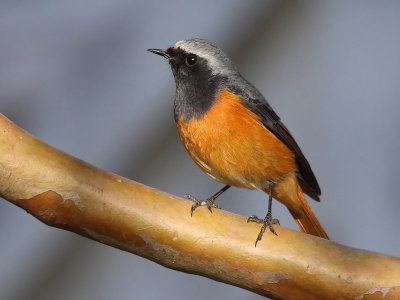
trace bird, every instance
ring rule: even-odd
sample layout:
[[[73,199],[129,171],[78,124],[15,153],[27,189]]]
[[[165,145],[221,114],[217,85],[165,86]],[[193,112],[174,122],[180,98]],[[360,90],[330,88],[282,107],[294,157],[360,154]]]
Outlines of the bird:
[[[327,239],[327,234],[310,208],[303,194],[319,202],[321,193],[319,185],[309,163],[289,131],[264,97],[254,86],[241,75],[229,56],[217,46],[203,39],[192,38],[179,41],[167,49],[147,49],[152,53],[159,55],[167,59],[172,70],[176,86],[174,105],[174,119],[179,138],[190,156],[202,171],[224,185],[217,193],[202,201],[188,194],[184,197],[194,202],[191,208],[191,216],[198,207],[205,206],[212,212],[212,208],[219,208],[215,203],[216,199],[231,186],[242,188],[262,190],[268,194],[268,210],[266,216],[262,219],[253,214],[246,221],[262,224],[260,231],[255,242],[256,247],[267,228],[277,236],[274,226],[280,222],[272,217],[272,199],[274,198],[286,206],[301,230],[306,233]]]

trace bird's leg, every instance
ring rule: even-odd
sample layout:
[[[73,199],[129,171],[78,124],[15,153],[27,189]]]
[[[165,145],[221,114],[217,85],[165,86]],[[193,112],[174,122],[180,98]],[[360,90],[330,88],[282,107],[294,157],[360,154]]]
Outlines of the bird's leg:
[[[192,216],[195,209],[200,206],[207,206],[207,207],[211,213],[212,212],[212,208],[219,208],[218,206],[214,204],[214,201],[224,192],[230,187],[230,185],[226,185],[216,193],[210,197],[205,200],[199,200],[191,195],[189,194],[185,194],[184,197],[194,202],[191,209],[191,216]]]
[[[277,224],[279,225],[279,220],[277,219],[273,219],[272,216],[272,199],[273,187],[274,183],[270,181],[269,186],[269,196],[268,211],[264,219],[259,219],[257,216],[253,215],[248,218],[247,222],[254,222],[258,223],[263,224],[263,225],[257,238],[255,244],[256,247],[258,242],[259,241],[260,241],[267,227],[268,226],[270,230],[273,234],[277,235],[276,231],[275,230],[272,225]]]

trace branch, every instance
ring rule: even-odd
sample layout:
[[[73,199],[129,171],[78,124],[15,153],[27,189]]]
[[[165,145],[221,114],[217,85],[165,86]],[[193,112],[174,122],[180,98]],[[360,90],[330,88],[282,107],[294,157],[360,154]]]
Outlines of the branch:
[[[278,237],[266,231],[261,242],[254,248],[254,240],[259,231],[259,225],[247,223],[244,217],[216,209],[211,215],[207,209],[198,209],[191,219],[190,212],[191,203],[185,200],[101,170],[47,145],[22,130],[0,114],[0,196],[22,208],[46,224],[71,231],[100,242],[144,257],[170,268],[207,277],[244,288],[259,294],[277,299],[383,299],[400,299],[400,259],[368,251],[351,248],[282,227],[276,227]]]

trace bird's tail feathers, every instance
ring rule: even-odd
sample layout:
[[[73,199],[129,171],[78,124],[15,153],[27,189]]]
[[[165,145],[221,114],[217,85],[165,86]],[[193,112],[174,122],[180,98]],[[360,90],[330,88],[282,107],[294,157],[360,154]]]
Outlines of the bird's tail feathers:
[[[298,183],[298,198],[301,204],[302,212],[301,216],[293,210],[289,210],[296,222],[301,231],[306,233],[327,239],[329,238],[325,231],[312,211],[307,202],[305,198],[302,189]]]

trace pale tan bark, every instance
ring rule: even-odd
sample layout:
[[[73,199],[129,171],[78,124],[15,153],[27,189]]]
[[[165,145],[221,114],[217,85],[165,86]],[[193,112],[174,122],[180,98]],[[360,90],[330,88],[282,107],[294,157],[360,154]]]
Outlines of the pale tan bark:
[[[206,208],[198,208],[191,219],[190,214],[191,203],[185,200],[101,170],[47,145],[22,130],[0,114],[0,196],[19,206],[46,224],[72,231],[84,236],[147,258],[172,269],[201,275],[277,299],[400,299],[400,259],[382,254],[351,248],[282,227],[276,226],[277,237],[267,231],[255,249],[254,242],[259,230],[259,225],[245,223],[247,218],[217,209],[211,215]]]

